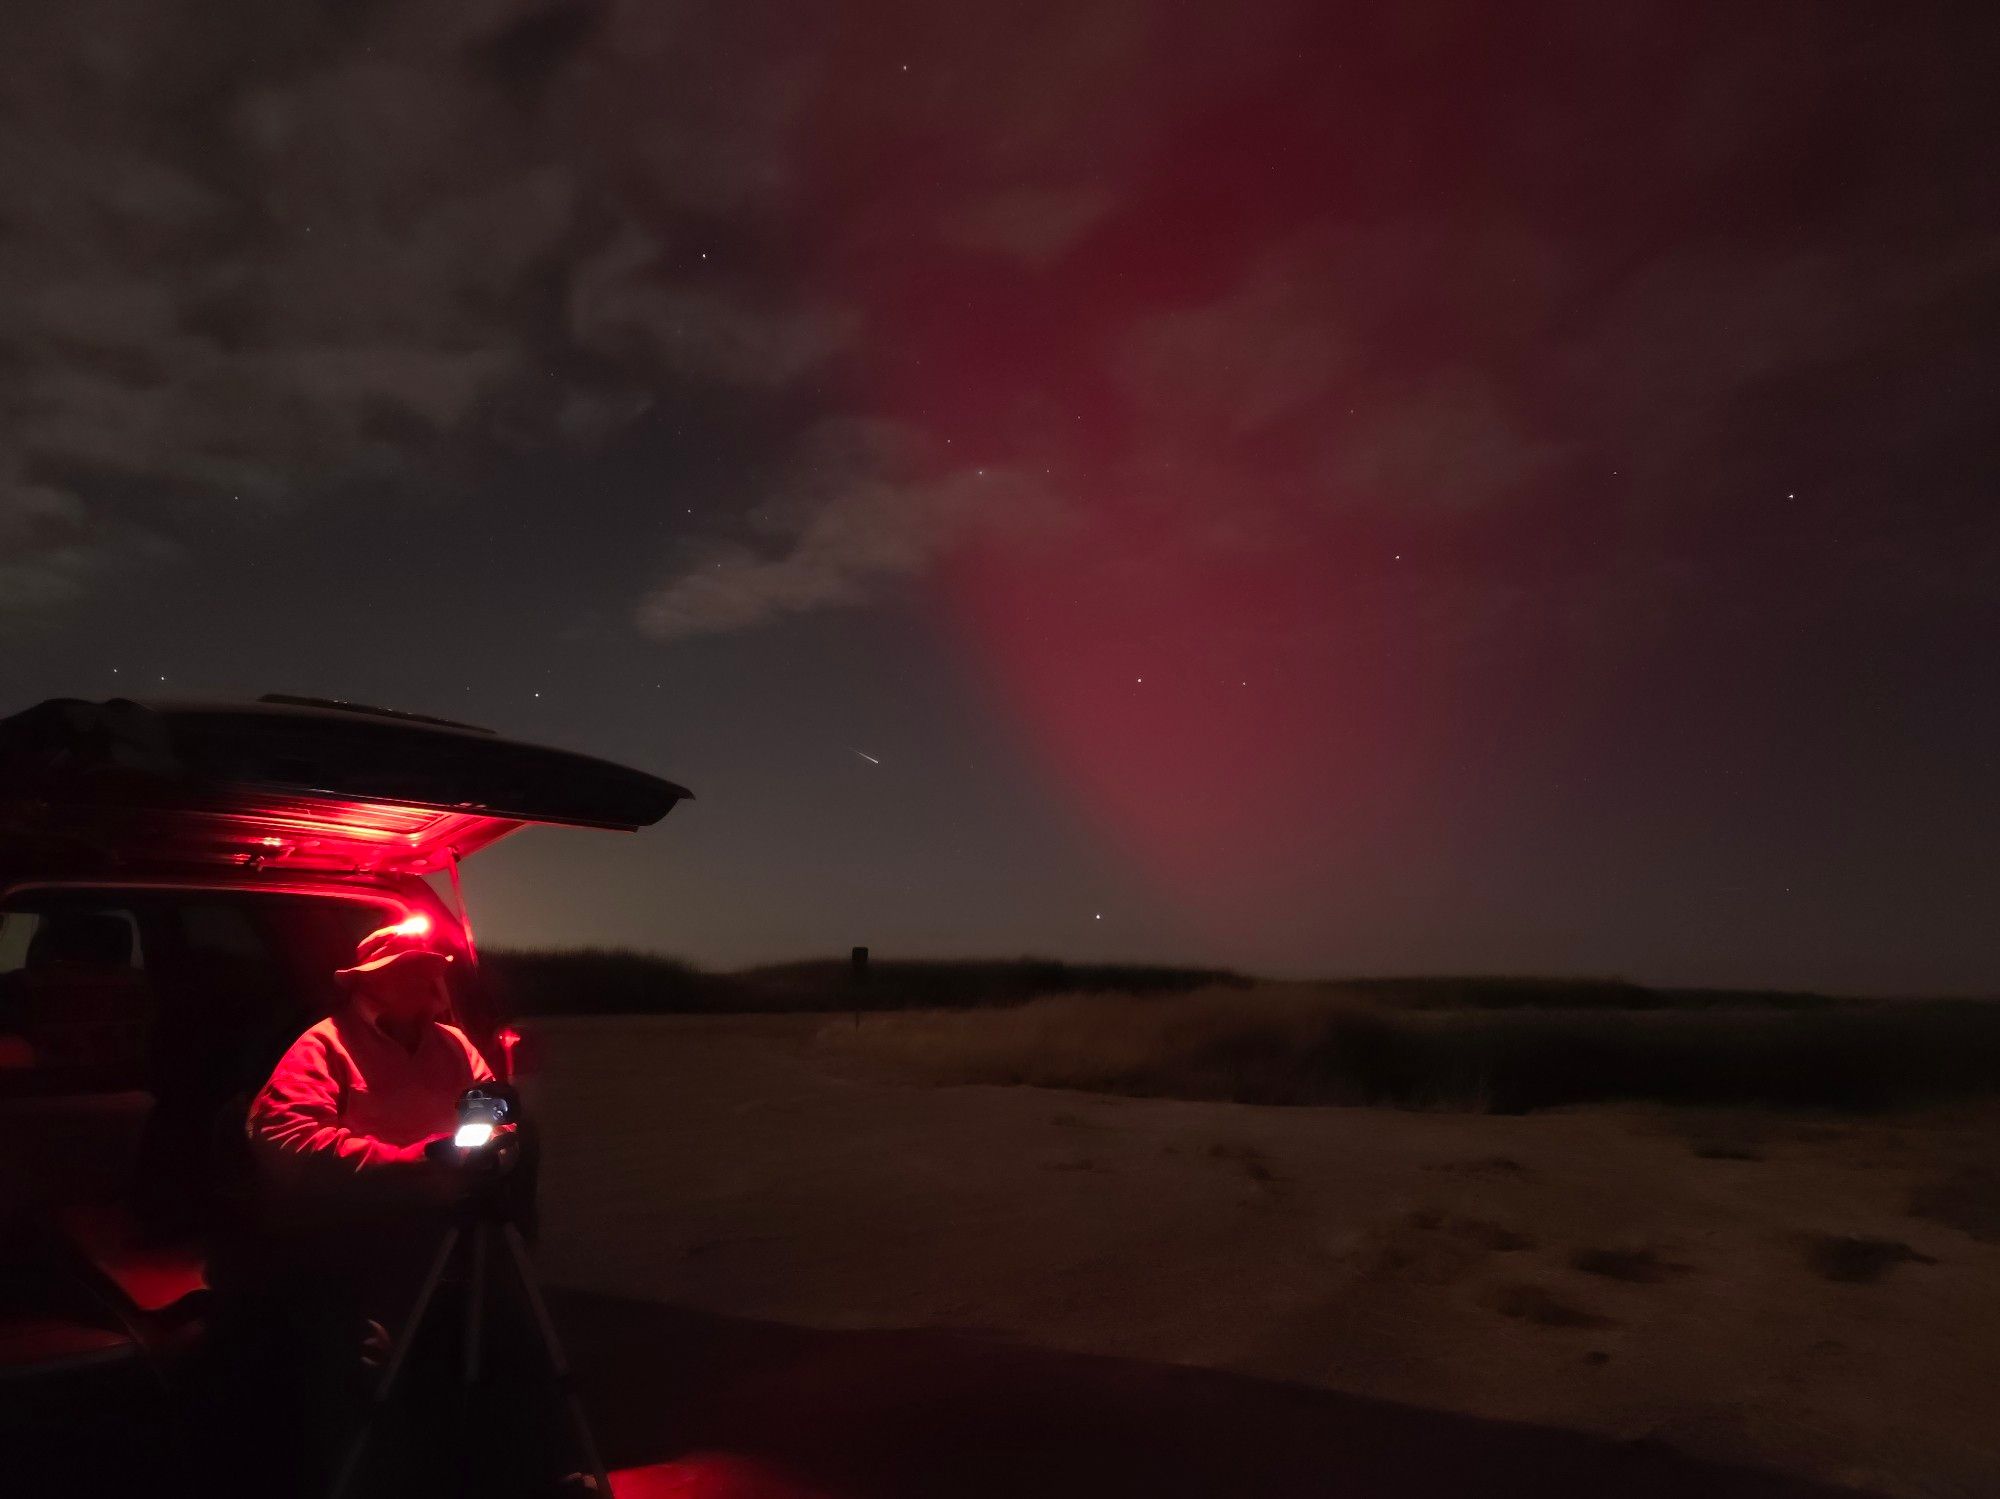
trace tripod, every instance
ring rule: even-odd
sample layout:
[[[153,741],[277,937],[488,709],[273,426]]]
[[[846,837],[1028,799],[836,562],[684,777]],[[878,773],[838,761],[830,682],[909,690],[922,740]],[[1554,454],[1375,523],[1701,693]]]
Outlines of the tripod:
[[[460,1217],[445,1233],[363,1419],[346,1452],[330,1492],[330,1499],[346,1499],[369,1447],[377,1420],[394,1398],[411,1351],[431,1313],[448,1268],[462,1249],[469,1255],[459,1381],[463,1404],[468,1407],[479,1381],[490,1262],[498,1258],[503,1269],[511,1267],[518,1288],[531,1313],[538,1338],[563,1403],[575,1442],[600,1499],[611,1499],[611,1483],[573,1384],[571,1373],[517,1226],[506,1215],[496,1192],[475,1193]]]

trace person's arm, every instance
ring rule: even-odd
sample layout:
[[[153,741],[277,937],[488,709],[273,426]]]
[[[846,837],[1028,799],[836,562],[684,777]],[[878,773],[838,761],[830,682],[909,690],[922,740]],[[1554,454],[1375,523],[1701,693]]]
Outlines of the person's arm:
[[[322,1175],[353,1177],[412,1170],[424,1164],[424,1141],[398,1147],[340,1124],[341,1085],[332,1068],[325,1041],[309,1032],[292,1045],[254,1100],[248,1116],[248,1132],[256,1153],[281,1174],[293,1176]]]
[[[496,1081],[495,1076],[479,1049],[461,1028],[452,1024],[440,1022],[440,1028],[453,1038],[465,1054],[469,1070],[469,1087]]]

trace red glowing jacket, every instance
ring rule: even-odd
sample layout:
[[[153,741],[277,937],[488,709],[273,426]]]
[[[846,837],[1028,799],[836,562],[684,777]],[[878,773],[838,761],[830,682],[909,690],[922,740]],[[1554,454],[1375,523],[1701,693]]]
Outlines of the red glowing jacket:
[[[253,1102],[246,1122],[253,1150],[267,1173],[298,1186],[368,1175],[421,1162],[426,1141],[453,1129],[455,1103],[469,1085],[493,1080],[493,1074],[469,1039],[457,1028],[440,1022],[428,1028],[414,1053],[383,1032],[361,1008],[352,1004],[307,1030],[289,1048]]]

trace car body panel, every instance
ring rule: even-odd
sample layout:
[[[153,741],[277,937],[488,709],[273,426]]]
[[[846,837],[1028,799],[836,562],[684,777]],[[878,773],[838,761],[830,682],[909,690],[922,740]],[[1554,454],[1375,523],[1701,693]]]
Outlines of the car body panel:
[[[690,793],[671,782],[585,755],[501,738],[485,730],[372,709],[288,699],[245,704],[155,703],[54,699],[0,722],[0,883],[22,875],[183,874],[230,869],[415,874],[434,872],[531,822],[630,831],[656,822]]]

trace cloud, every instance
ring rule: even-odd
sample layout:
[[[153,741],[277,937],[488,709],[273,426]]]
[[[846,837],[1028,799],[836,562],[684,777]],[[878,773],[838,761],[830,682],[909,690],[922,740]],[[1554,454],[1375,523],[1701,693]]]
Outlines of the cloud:
[[[744,629],[799,613],[856,605],[877,598],[884,588],[921,575],[950,551],[984,536],[1045,532],[1063,521],[1063,509],[1041,482],[1003,468],[943,467],[937,449],[908,428],[865,421],[832,421],[810,434],[796,459],[765,487],[766,498],[747,518],[762,544],[719,543],[697,550],[640,604],[635,617],[641,631],[657,639],[672,640]]]
[[[775,302],[766,287],[757,299],[715,288],[673,283],[658,264],[660,245],[635,229],[579,265],[568,294],[568,327],[582,346],[684,379],[753,387],[784,387],[829,359],[852,338],[857,322],[852,310],[814,306],[790,299]]]
[[[1339,508],[1377,507],[1412,515],[1468,513],[1503,502],[1554,461],[1557,445],[1532,438],[1503,404],[1491,379],[1475,369],[1462,367],[1438,369],[1386,411],[1349,436],[1332,444],[1321,473],[1327,482],[1327,503]]]
[[[1164,429],[1228,439],[1317,407],[1332,394],[1335,383],[1355,372],[1358,330],[1351,309],[1351,287],[1331,260],[1294,250],[1258,265],[1225,293],[1209,301],[1179,307],[1137,322],[1126,337],[1119,371],[1137,408]]]
[[[1536,432],[1529,414],[1508,400],[1478,336],[1423,337],[1439,287],[1453,284],[1466,265],[1541,268],[1547,257],[1525,235],[1502,224],[1453,236],[1423,222],[1400,222],[1361,228],[1336,223],[1311,225],[1262,253],[1215,295],[1134,321],[1114,361],[1122,388],[1140,423],[1140,447],[1176,487],[1225,502],[1231,510],[1273,507],[1291,522],[1308,512],[1361,511],[1419,519],[1465,514],[1503,503],[1548,469],[1561,445]]]
[[[967,248],[1007,255],[1039,269],[1066,252],[1112,211],[1116,197],[1103,187],[1082,186],[1071,188],[1030,188],[999,192],[968,204],[945,221],[947,239]]]
[[[704,261],[692,242],[741,243],[745,224],[784,218],[790,174],[776,140],[800,94],[795,58],[743,56],[728,107],[676,85],[694,66],[687,34],[643,105],[645,153],[604,131],[603,100],[633,90],[629,51],[659,60],[662,21],[627,8],[559,3],[420,4],[329,14],[314,6],[45,0],[26,15],[0,68],[0,470],[9,477],[3,609],[32,614],[76,598],[116,569],[166,556],[189,503],[267,510],[311,505],[358,474],[379,485],[415,484],[466,458],[512,447],[584,448],[607,439],[675,392],[712,390],[765,400],[818,373],[853,332],[852,314],[798,295],[782,263],[747,255],[748,271]]]
[[[163,539],[132,526],[106,522],[90,514],[75,497],[55,488],[22,482],[17,476],[0,475],[0,602],[0,632],[4,632],[10,619],[73,602],[116,566],[168,560],[175,549]]]
[[[641,424],[735,420],[769,458],[701,513],[741,511],[636,605],[642,629],[668,639],[865,602],[1063,495],[1141,548],[1170,533],[1200,557],[1283,548],[1300,526],[1485,523],[1509,506],[1557,503],[1569,472],[1639,473],[1644,503],[1683,516],[1733,490],[1745,430],[1811,404],[1827,367],[1859,364],[1912,328],[1946,348],[1954,305],[1978,311],[1995,259],[1985,228],[1945,228],[1932,201],[1973,201],[1982,153],[1937,154],[1945,115],[1858,98],[1866,150],[1827,130],[1821,112],[1860,53],[1800,51],[1789,27],[1690,38],[1686,97],[1640,97],[1566,39],[1603,8],[1560,6],[1521,38],[1551,51],[1549,89],[1520,99],[1513,65],[1416,46],[1456,25],[1400,30],[1286,0],[1220,18],[1117,1],[989,8],[973,18],[915,5],[866,6],[839,26],[785,6],[422,0],[337,10],[299,0],[24,0],[0,65],[0,353],[1,609],[37,615],[176,553],[192,515],[291,514],[366,482],[468,504],[510,455],[606,449]],[[1808,141],[1854,179],[1828,198]],[[938,447],[946,435],[993,458],[983,475]],[[1330,90],[1319,57],[1367,61]]]

